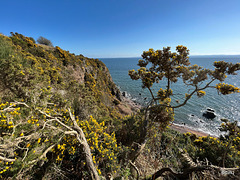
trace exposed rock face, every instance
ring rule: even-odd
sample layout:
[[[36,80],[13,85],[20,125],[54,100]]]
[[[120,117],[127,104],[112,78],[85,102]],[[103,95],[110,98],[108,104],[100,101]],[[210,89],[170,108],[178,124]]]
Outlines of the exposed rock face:
[[[141,109],[141,105],[135,103],[131,100],[125,97],[122,97],[122,99],[121,103],[117,105],[118,108],[121,114],[126,115],[130,115],[135,112]]]
[[[112,87],[111,92],[111,93],[114,97],[115,95],[116,97],[120,102],[122,100],[121,96],[122,96],[119,89],[116,87]]]
[[[203,114],[202,116],[206,118],[207,119],[214,119],[216,116],[214,112],[216,111],[213,110],[208,108]]]

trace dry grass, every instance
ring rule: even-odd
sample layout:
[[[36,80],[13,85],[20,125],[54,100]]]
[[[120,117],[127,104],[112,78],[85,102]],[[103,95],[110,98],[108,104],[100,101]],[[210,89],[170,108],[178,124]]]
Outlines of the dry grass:
[[[45,50],[49,50],[54,51],[55,49],[55,47],[53,47],[41,44],[36,44],[41,47]]]

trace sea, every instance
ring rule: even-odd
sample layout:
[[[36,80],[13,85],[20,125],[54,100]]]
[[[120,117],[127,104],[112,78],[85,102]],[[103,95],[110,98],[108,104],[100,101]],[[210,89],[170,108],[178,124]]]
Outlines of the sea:
[[[221,119],[225,118],[232,122],[236,120],[240,126],[240,93],[225,95],[219,94],[215,88],[207,88],[205,97],[199,98],[195,96],[190,99],[187,104],[175,110],[175,118],[174,123],[182,126],[186,126],[189,128],[207,133],[211,135],[219,136],[221,133],[219,130],[220,124],[222,123]],[[136,70],[139,69],[138,62],[140,58],[99,58],[108,68],[113,80],[123,94],[123,91],[127,97],[131,99],[136,103],[146,106],[151,99],[151,95],[147,89],[143,89],[141,84],[141,80],[131,80],[128,74],[128,71],[134,69]],[[190,56],[189,60],[192,65],[196,64],[205,68],[214,69],[213,62],[216,61],[223,61],[235,63],[240,63],[240,55],[209,55],[207,56]],[[176,83],[170,84],[173,91],[172,103],[176,105],[177,101],[183,102],[185,95],[185,93],[189,93],[192,88],[187,86],[180,80]],[[230,75],[226,78],[225,83],[229,83],[234,85],[240,88],[240,72],[236,75]],[[206,119],[202,114],[207,111],[207,109],[213,110],[216,116],[214,119]],[[155,95],[160,88],[166,88],[166,80],[154,85],[153,88]],[[214,82],[213,86],[218,83],[220,82]]]

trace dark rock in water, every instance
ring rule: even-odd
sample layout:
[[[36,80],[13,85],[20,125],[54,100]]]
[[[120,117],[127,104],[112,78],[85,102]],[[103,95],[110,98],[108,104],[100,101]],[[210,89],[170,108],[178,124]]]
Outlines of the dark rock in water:
[[[122,92],[122,94],[125,98],[126,96],[126,92]]]
[[[215,112],[213,109],[207,108],[207,111],[214,112]]]
[[[141,93],[138,94],[141,96]]]
[[[191,114],[192,117],[195,115]]]
[[[202,116],[206,118],[207,119],[214,119],[216,116],[214,112],[214,110],[210,109],[206,109],[208,110],[204,112]]]

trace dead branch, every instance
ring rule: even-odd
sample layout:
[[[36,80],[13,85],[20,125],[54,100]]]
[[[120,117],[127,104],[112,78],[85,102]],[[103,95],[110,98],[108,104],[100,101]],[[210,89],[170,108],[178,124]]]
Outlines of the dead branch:
[[[15,160],[16,159],[11,159],[0,156],[0,160],[3,161],[10,162],[14,162]]]
[[[70,117],[70,118],[72,121],[74,126],[74,130],[78,131],[76,137],[79,142],[82,146],[85,157],[86,163],[88,170],[91,175],[92,179],[96,180],[100,180],[100,178],[96,169],[95,165],[94,165],[92,157],[90,148],[88,144],[84,134],[82,130],[78,125],[76,121],[74,116],[72,114],[70,109],[68,109]]]
[[[130,161],[129,160],[130,165],[134,168],[137,173],[137,180],[139,180],[140,174],[138,169],[135,164]]]
[[[96,180],[100,180],[97,170],[93,162],[91,151],[87,141],[84,134],[82,130],[78,125],[76,121],[74,116],[72,114],[70,109],[68,109],[69,111],[70,118],[73,123],[73,127],[67,125],[63,122],[62,121],[62,117],[58,116],[54,116],[50,115],[39,109],[34,109],[37,111],[41,114],[48,118],[46,120],[44,123],[42,128],[38,129],[42,131],[45,129],[50,129],[56,131],[57,129],[57,133],[63,133],[66,135],[74,135],[81,146],[80,146],[83,150],[89,174],[90,174],[92,179]],[[22,161],[26,161],[26,157],[28,156],[29,152],[29,148],[24,148],[18,145],[20,144],[20,143],[29,141],[32,139],[38,139],[42,136],[41,132],[37,131],[36,132],[37,128],[35,131],[31,132],[31,134],[25,135],[22,133],[20,137],[17,137],[13,139],[11,138],[7,139],[4,143],[0,144],[0,151],[4,153],[0,154],[0,160],[8,162],[13,162],[16,160],[10,158],[4,157],[7,152],[8,154],[8,149],[14,150],[15,149],[21,149],[25,151],[24,157],[23,157]],[[44,150],[40,156],[31,161],[25,162],[23,163],[25,164],[17,174],[17,178],[23,176],[23,174],[31,170],[34,165],[42,159],[46,157],[47,153],[58,144],[59,141],[61,141],[62,137],[60,137],[57,142],[51,145]],[[14,111],[16,105],[22,105],[28,108],[30,108],[27,104],[20,102],[14,102],[16,103],[11,103],[11,105],[1,111],[1,112],[5,112]],[[58,128],[54,127],[51,122],[56,122],[61,126]],[[22,122],[18,125],[20,125],[24,124],[24,122]],[[11,136],[11,134],[7,135]]]
[[[182,179],[187,179],[191,173],[196,172],[207,170],[216,170],[222,173],[222,174],[222,175],[233,174],[234,174],[235,171],[240,171],[240,168],[224,168],[216,166],[210,165],[205,165],[207,166],[202,166],[192,167],[185,169],[183,173],[178,173],[173,170],[170,168],[163,168],[158,171],[155,173],[149,178],[145,178],[145,180],[154,180],[163,175],[163,173],[168,172],[170,173],[177,178]],[[231,172],[233,172],[234,173],[229,173]],[[222,172],[223,172],[225,173],[223,174]],[[227,171],[228,173],[226,173]]]

